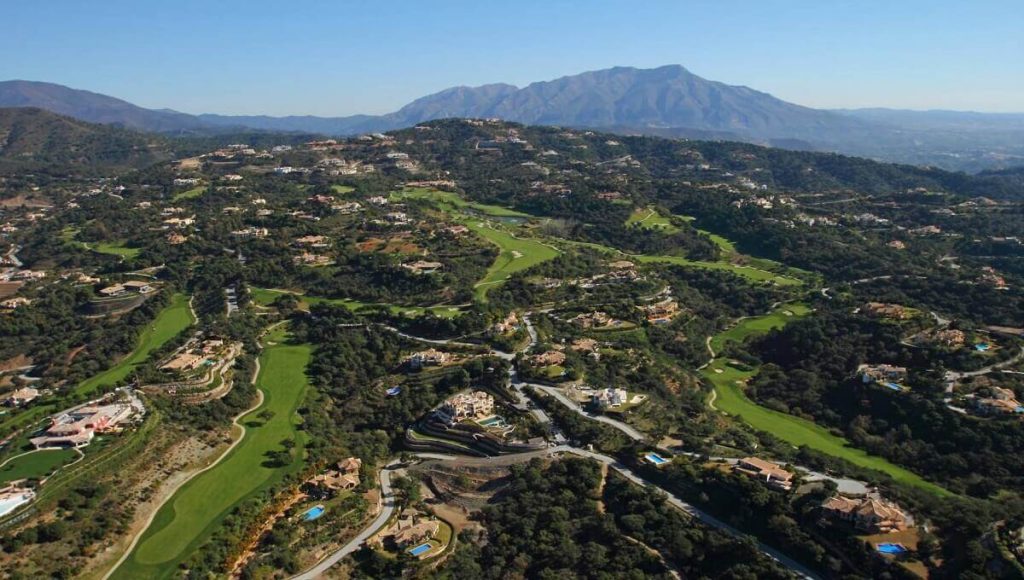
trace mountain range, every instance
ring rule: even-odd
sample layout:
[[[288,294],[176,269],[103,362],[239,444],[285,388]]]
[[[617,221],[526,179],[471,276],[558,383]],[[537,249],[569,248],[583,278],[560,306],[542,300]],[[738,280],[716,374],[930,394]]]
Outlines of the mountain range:
[[[996,114],[943,111],[905,111],[888,109],[824,110],[797,105],[753,89],[704,79],[678,64],[651,69],[618,67],[536,82],[521,88],[507,84],[492,84],[475,87],[455,87],[415,100],[397,111],[383,115],[356,115],[348,117],[192,115],[167,109],[146,109],[116,98],[54,84],[28,81],[0,81],[0,107],[38,107],[87,121],[165,133],[210,132],[245,129],[306,132],[338,136],[392,130],[435,119],[453,117],[497,118],[521,123],[599,129],[629,134],[650,134],[674,137],[744,141],[785,148],[839,152],[893,161],[973,171],[1024,164],[1024,114]]]

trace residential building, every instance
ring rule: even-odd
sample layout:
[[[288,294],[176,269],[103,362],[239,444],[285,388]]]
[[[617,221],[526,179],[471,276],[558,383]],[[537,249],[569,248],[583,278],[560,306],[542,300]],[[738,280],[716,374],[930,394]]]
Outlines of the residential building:
[[[903,305],[874,302],[869,302],[860,310],[866,315],[873,318],[882,319],[889,319],[904,320],[909,318],[910,314]]]
[[[658,302],[651,304],[639,307],[644,313],[648,322],[652,324],[665,324],[671,321],[680,311],[678,303],[673,298],[666,298]]]
[[[443,268],[444,264],[440,262],[430,261],[421,261],[423,260],[401,265],[403,268],[412,272],[415,274],[432,274]]]
[[[333,492],[352,489],[358,486],[360,482],[360,471],[362,463],[361,459],[354,457],[350,457],[338,463],[335,467],[327,469],[326,471],[309,479],[306,483]]]
[[[492,396],[482,390],[465,393],[460,393],[447,400],[439,407],[437,412],[447,423],[456,423],[466,419],[478,419],[490,416],[494,413],[494,400]]]
[[[870,497],[862,498],[850,498],[838,495],[826,501],[822,506],[823,511],[826,516],[851,523],[856,529],[869,534],[888,533],[905,530],[912,524],[912,519],[896,504],[883,499]]]
[[[601,409],[615,408],[629,402],[628,392],[624,389],[620,388],[607,388],[596,391],[593,395],[591,400],[592,404]]]
[[[738,461],[733,468],[735,472],[740,473],[755,478],[764,482],[770,487],[782,490],[788,490],[792,488],[793,473],[784,469],[779,465],[775,463],[755,457],[746,457]]]
[[[898,383],[906,379],[908,372],[906,368],[887,364],[880,364],[876,365],[859,365],[858,372],[861,376],[862,380],[865,384],[874,383]]]
[[[417,369],[427,366],[437,366],[445,364],[451,360],[451,354],[431,348],[426,350],[414,353],[407,358],[407,362],[411,368]]]
[[[122,422],[131,417],[134,411],[132,405],[123,403],[113,403],[102,405],[93,402],[52,417],[50,426],[43,434],[29,440],[36,448],[61,447],[83,447],[89,444],[96,434],[113,430]]]
[[[543,353],[534,355],[529,358],[531,365],[539,367],[543,367],[555,365],[560,365],[565,364],[566,356],[563,352],[556,350],[550,350]]]
[[[39,396],[39,392],[37,389],[30,387],[24,387],[7,394],[4,400],[4,404],[10,407],[16,407],[24,405],[34,400]]]
[[[991,394],[987,397],[976,397],[974,400],[974,405],[977,411],[983,415],[1016,414],[1020,414],[1024,413],[1024,407],[1016,398],[1016,394],[1010,389],[999,387],[990,387],[989,390]]]

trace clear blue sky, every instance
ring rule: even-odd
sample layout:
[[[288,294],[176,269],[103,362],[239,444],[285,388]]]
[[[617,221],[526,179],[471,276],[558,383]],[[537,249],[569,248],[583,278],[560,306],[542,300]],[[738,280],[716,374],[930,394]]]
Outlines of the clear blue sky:
[[[1024,112],[1024,0],[780,0],[488,1],[247,1],[9,0],[2,9],[3,32],[0,36],[0,78],[50,81],[120,97],[146,107],[167,107],[189,112],[343,115],[392,111],[414,98],[452,86],[504,82],[518,85],[616,65],[647,67],[679,63],[705,78],[750,86],[793,102],[816,107],[861,107],[940,108]]]

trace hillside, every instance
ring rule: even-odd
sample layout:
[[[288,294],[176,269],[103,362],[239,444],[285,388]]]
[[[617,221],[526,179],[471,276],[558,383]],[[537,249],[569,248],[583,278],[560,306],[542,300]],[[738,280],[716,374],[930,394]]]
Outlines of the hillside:
[[[164,139],[110,126],[88,123],[37,108],[0,108],[0,172],[36,170],[52,166],[61,166],[78,170],[111,170],[140,167],[171,158],[170,146]]]
[[[88,91],[75,89],[52,83],[17,80],[0,82],[0,107],[35,107],[93,123],[111,124],[139,130],[159,132],[172,132],[201,128],[203,124],[193,116],[173,111],[147,109],[116,98]]]

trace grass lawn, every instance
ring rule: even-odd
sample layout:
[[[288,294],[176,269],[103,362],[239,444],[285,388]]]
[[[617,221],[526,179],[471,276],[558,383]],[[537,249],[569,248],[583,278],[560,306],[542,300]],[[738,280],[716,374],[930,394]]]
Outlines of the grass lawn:
[[[356,190],[353,186],[339,185],[332,185],[331,187],[333,192],[337,194],[344,194],[349,193]]]
[[[304,436],[298,429],[299,419],[296,413],[308,386],[305,370],[311,358],[313,348],[308,344],[297,345],[285,343],[286,337],[283,328],[267,336],[267,345],[260,358],[261,368],[256,385],[264,394],[263,404],[240,420],[247,428],[244,438],[219,464],[186,483],[160,510],[129,557],[113,574],[112,578],[169,578],[181,574],[178,566],[206,541],[236,505],[301,468],[302,460],[293,458],[292,464],[281,467],[266,465],[267,452],[282,450],[281,440],[294,439],[298,451],[304,447]],[[257,416],[265,410],[274,414],[266,421]]]
[[[668,217],[661,215],[653,208],[636,208],[626,220],[625,225],[632,226],[661,231],[668,234],[675,233],[681,230],[668,219]]]
[[[37,451],[10,460],[0,467],[0,487],[11,481],[27,478],[44,478],[60,467],[78,457],[78,453],[72,449],[54,449]]]
[[[202,196],[207,189],[207,185],[200,185],[191,189],[177,193],[172,197],[172,201],[178,201],[198,198],[198,197]]]
[[[800,280],[781,275],[755,267],[735,265],[725,261],[712,262],[708,261],[697,261],[675,256],[642,255],[630,256],[644,263],[667,263],[684,266],[726,271],[756,282],[770,281],[781,286],[790,286],[803,284]]]
[[[714,405],[717,409],[738,417],[756,429],[769,433],[791,444],[798,446],[803,445],[821,452],[838,457],[856,465],[886,473],[898,482],[914,486],[941,496],[950,496],[950,492],[939,486],[929,482],[917,475],[882,458],[853,447],[843,438],[833,435],[826,429],[810,421],[759,406],[744,394],[743,384],[758,373],[757,369],[744,370],[731,366],[724,358],[718,358],[701,372],[713,385],[716,393]],[[810,310],[803,304],[785,305],[762,317],[749,318],[712,339],[712,347],[717,353],[726,342],[743,340],[750,336],[783,326],[788,321],[807,314]],[[793,316],[785,316],[786,310],[793,312]]]
[[[146,360],[151,352],[157,349],[194,323],[188,304],[188,297],[183,294],[174,294],[170,303],[141,334],[138,345],[134,351],[113,367],[84,381],[76,387],[76,393],[88,395],[104,385],[112,385],[125,378],[140,364]]]
[[[469,218],[463,221],[464,225],[499,248],[500,252],[496,260],[489,268],[483,279],[478,282],[474,294],[478,301],[486,301],[486,293],[491,287],[508,279],[511,275],[558,256],[561,252],[553,247],[532,238],[518,238],[505,230],[488,223]]]
[[[265,306],[271,304],[279,297],[286,294],[294,294],[299,302],[307,305],[325,303],[343,306],[357,313],[369,309],[385,307],[394,315],[421,316],[428,312],[438,317],[453,318],[463,313],[462,309],[455,306],[431,306],[427,307],[413,306],[405,306],[381,303],[369,303],[348,299],[335,299],[305,295],[300,292],[275,289],[251,288],[251,295],[254,302]]]

